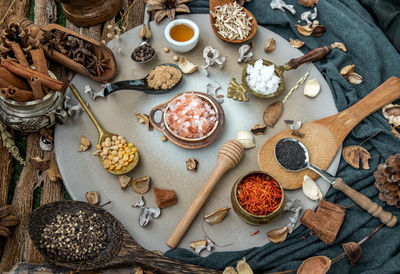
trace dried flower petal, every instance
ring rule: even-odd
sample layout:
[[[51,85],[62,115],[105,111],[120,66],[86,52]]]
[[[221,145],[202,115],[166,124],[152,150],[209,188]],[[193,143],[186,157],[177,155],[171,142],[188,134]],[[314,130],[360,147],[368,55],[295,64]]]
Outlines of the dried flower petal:
[[[360,244],[353,242],[346,242],[348,243],[343,243],[342,246],[347,256],[351,262],[352,266],[353,265],[358,261],[362,254],[362,250]]]
[[[149,116],[145,114],[141,113],[136,113],[136,117],[137,117],[140,123],[145,123],[147,126],[149,131],[152,130],[152,124],[150,123]]]
[[[186,161],[186,166],[187,170],[197,171],[195,170],[197,170],[198,162],[196,159],[190,158],[187,160]]]
[[[274,38],[272,37],[270,37],[264,46],[264,50],[266,53],[270,53],[274,51],[276,47],[276,42]]]
[[[332,48],[336,48],[342,50],[343,52],[347,52],[347,49],[345,45],[341,42],[336,42],[332,44],[331,45]]]
[[[151,178],[148,176],[143,176],[133,180],[131,184],[132,188],[136,193],[143,194],[147,192],[150,188],[150,186]]]
[[[311,273],[316,274],[325,274],[329,269],[331,265],[331,261],[328,257],[324,256],[314,256],[304,260],[300,267],[298,268],[297,273],[298,274],[307,274]]]
[[[285,227],[278,228],[267,232],[268,240],[273,243],[279,243],[285,241],[285,240],[287,237],[289,231],[289,227],[287,226],[283,226]]]
[[[226,207],[225,208],[221,208],[209,214],[204,216],[205,223],[206,222],[210,224],[217,224],[221,222],[227,215],[230,209],[231,208]]]
[[[266,125],[270,127],[274,126],[281,116],[283,109],[283,105],[281,101],[277,101],[271,104],[265,109],[263,118]]]
[[[98,205],[99,203],[99,197],[98,192],[94,191],[91,191],[87,192],[85,196],[89,204],[94,205]]]
[[[299,48],[303,46],[304,44],[304,42],[298,39],[294,39],[290,38],[289,41],[291,46],[295,48]]]
[[[239,49],[239,57],[237,61],[238,63],[247,62],[251,61],[254,57],[252,52],[250,51],[251,47],[250,45],[246,44],[244,45],[242,45]]]
[[[79,152],[82,152],[88,150],[91,144],[89,139],[87,137],[83,136],[81,136],[80,139],[80,145]]]

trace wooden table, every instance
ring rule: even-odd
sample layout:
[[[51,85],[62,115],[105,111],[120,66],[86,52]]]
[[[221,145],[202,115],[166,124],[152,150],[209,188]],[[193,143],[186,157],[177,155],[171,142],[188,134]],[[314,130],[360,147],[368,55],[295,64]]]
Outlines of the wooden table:
[[[58,172],[54,151],[43,151],[39,146],[40,133],[31,133],[27,137],[26,164],[21,173],[12,198],[13,214],[21,220],[20,224],[12,229],[12,236],[7,240],[0,238],[0,247],[2,255],[0,263],[0,272],[8,271],[14,266],[22,262],[28,262],[23,267],[24,269],[35,268],[46,261],[34,247],[30,240],[27,230],[28,217],[33,207],[33,195],[36,188],[41,190],[40,205],[64,199],[64,188],[62,180]],[[8,201],[11,175],[13,168],[12,157],[2,143],[0,137],[0,206],[6,205]],[[41,26],[57,21],[57,5],[55,0],[36,0],[34,4],[34,23]],[[127,29],[140,25],[143,21],[144,9],[144,0],[123,0],[121,15],[128,10]],[[87,27],[78,27],[67,20],[66,27],[97,40],[107,40],[107,25],[115,26],[115,17],[103,24]],[[4,17],[8,11],[8,16],[12,14],[29,17],[31,0],[2,0],[0,7],[0,18]],[[50,68],[61,81],[70,81],[74,74],[59,65],[51,64]],[[31,159],[35,157],[40,157],[44,159],[50,159],[45,169],[34,164]],[[193,269],[192,273],[211,273],[215,271],[206,269],[200,271],[198,267],[181,263],[188,270]],[[155,271],[151,261],[145,262],[140,266],[145,270]],[[171,269],[163,269],[169,273],[181,273],[181,270]],[[127,269],[122,269],[121,272],[132,271],[136,266],[132,266]],[[4,27],[4,22],[0,27],[0,32]],[[56,270],[50,265],[50,269]]]

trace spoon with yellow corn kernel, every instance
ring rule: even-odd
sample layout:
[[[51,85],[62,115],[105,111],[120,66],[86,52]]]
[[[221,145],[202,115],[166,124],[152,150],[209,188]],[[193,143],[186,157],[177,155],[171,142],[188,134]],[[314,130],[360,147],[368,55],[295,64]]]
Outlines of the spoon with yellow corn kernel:
[[[99,138],[96,147],[99,158],[104,168],[109,172],[116,175],[122,175],[127,173],[134,169],[139,161],[139,157],[137,149],[132,143],[128,143],[124,137],[107,131],[103,129],[90,110],[74,85],[70,83],[69,87],[76,97],[97,129],[99,134]]]

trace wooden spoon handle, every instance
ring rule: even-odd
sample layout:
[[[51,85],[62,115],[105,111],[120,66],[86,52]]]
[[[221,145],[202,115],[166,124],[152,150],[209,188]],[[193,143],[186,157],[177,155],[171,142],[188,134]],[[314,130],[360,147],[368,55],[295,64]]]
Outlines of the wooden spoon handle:
[[[376,203],[371,201],[369,198],[357,191],[347,185],[341,178],[337,178],[336,182],[333,185],[334,188],[339,190],[345,194],[350,198],[358,205],[362,208],[366,210],[373,216],[380,219],[382,223],[389,227],[395,226],[397,222],[397,217],[390,213],[383,210],[383,208]]]
[[[327,55],[331,51],[331,47],[327,46],[322,46],[324,47],[317,48],[312,50],[306,54],[300,57],[291,59],[288,63],[291,69],[295,69],[304,64],[308,62],[313,62],[321,59]]]

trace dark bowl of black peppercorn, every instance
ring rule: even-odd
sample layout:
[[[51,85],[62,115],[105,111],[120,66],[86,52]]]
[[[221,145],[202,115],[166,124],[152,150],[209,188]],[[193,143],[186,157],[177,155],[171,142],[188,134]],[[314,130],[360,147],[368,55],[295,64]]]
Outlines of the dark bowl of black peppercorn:
[[[139,63],[143,63],[147,62],[151,60],[155,57],[155,52],[154,48],[150,47],[152,46],[146,42],[143,42],[140,46],[136,47],[132,53],[131,57],[132,59],[133,60]]]

